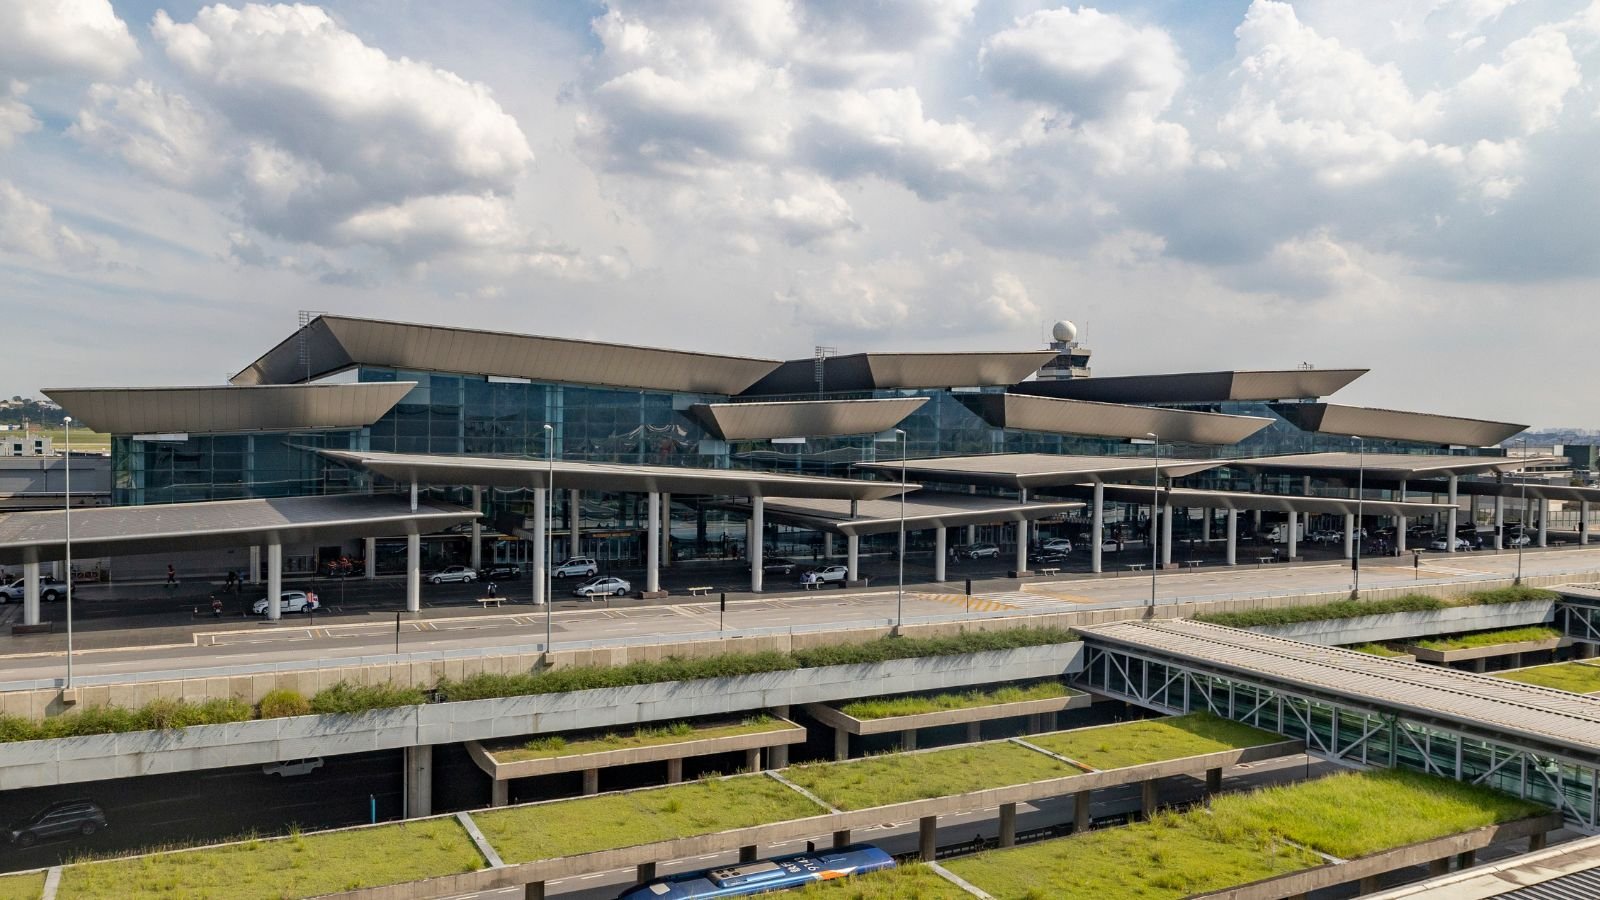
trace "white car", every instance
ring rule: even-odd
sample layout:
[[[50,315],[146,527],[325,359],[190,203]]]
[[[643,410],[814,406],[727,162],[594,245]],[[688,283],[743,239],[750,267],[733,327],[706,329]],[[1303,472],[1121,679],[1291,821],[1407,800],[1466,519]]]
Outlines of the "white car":
[[[1438,551],[1448,551],[1450,547],[1449,539],[1442,537],[1431,541],[1428,548]],[[1455,549],[1459,551],[1472,549],[1472,544],[1464,538],[1454,538]]]
[[[1505,539],[1505,546],[1510,547],[1529,546],[1534,542],[1530,535],[1523,534],[1517,535],[1508,535]]]
[[[323,766],[324,760],[320,757],[291,760],[269,763],[262,766],[262,773],[268,775],[278,775],[282,777],[289,777],[305,775]]]
[[[992,543],[975,543],[963,549],[962,555],[969,559],[990,558],[998,558],[1000,554],[999,548]]]
[[[426,575],[428,583],[435,585],[450,582],[464,582],[469,583],[477,580],[477,573],[474,569],[460,565],[453,565]]]
[[[801,574],[800,579],[801,584],[818,584],[832,582],[845,582],[848,577],[848,567],[841,565],[832,565],[810,570]]]
[[[1072,545],[1069,540],[1062,538],[1056,538],[1047,540],[1041,544],[1041,549],[1048,552],[1065,553],[1070,553],[1072,549]]]
[[[1312,533],[1308,538],[1310,542],[1321,544],[1332,544],[1342,542],[1344,537],[1343,532],[1331,530],[1320,530]]]
[[[591,558],[574,557],[567,560],[554,567],[551,573],[553,577],[590,577],[598,574],[598,566],[595,560]]]
[[[572,592],[575,596],[588,598],[592,600],[599,596],[623,596],[631,591],[631,584],[626,580],[612,576],[598,576],[589,579],[577,585]]]
[[[320,609],[320,603],[316,594],[302,591],[286,591],[281,593],[281,610],[286,613],[309,612],[316,609]],[[256,600],[252,607],[252,613],[256,615],[263,615],[267,614],[268,598]]]
[[[51,577],[44,576],[39,579],[39,594],[42,601],[53,602],[64,596],[65,584]],[[22,602],[25,594],[25,580],[20,578],[0,587],[0,603]]]

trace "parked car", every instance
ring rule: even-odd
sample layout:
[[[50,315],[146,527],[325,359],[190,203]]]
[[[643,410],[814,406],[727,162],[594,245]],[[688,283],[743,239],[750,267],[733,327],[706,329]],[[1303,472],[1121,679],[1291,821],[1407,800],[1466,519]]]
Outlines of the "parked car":
[[[320,609],[320,601],[315,593],[295,590],[281,592],[281,611],[287,613],[307,613],[313,610]],[[262,598],[253,603],[251,610],[254,615],[266,615],[269,602],[267,598]]]
[[[520,579],[522,571],[519,565],[512,564],[491,564],[478,570],[477,575],[478,579],[483,581],[496,580],[515,580]]]
[[[817,584],[833,582],[845,582],[848,577],[848,568],[843,565],[831,565],[808,570],[800,576],[800,584]]]
[[[1328,530],[1319,530],[1313,532],[1308,539],[1311,543],[1326,544],[1333,544],[1342,542],[1344,536],[1342,531]]]
[[[90,800],[68,800],[54,803],[31,816],[12,823],[7,830],[9,842],[24,847],[32,846],[40,840],[77,834],[88,836],[107,826],[107,819],[102,809]]]
[[[1064,554],[1072,552],[1072,543],[1068,539],[1062,538],[1053,538],[1045,541],[1041,544],[1041,550],[1049,552],[1055,552]]]
[[[598,566],[596,561],[591,558],[574,557],[566,560],[552,569],[552,577],[585,577],[598,575]]]
[[[964,548],[962,554],[969,559],[990,558],[998,558],[1000,554],[999,548],[991,543],[974,543]]]
[[[1468,540],[1459,537],[1451,539],[1441,537],[1430,542],[1429,548],[1438,551],[1449,551],[1452,539],[1456,550],[1468,550],[1472,549],[1472,544]]]
[[[1510,548],[1530,546],[1533,542],[1532,537],[1526,534],[1512,534],[1505,538],[1505,546]]]
[[[793,561],[782,557],[763,560],[762,569],[765,574],[792,575],[799,566]]]
[[[349,577],[363,575],[365,571],[365,559],[357,557],[341,557],[337,559],[329,560],[322,564],[322,571],[328,577]]]
[[[277,775],[283,777],[291,777],[309,774],[324,765],[324,760],[319,757],[269,763],[262,766],[262,773],[268,775]]]
[[[1068,562],[1070,558],[1068,554],[1064,552],[1055,550],[1043,550],[1029,557],[1029,563],[1049,565],[1056,565]]]
[[[64,596],[65,590],[65,584],[52,577],[42,576],[39,582],[40,599],[46,602],[53,602]],[[0,603],[22,602],[25,594],[25,580],[20,578],[0,587]]]
[[[577,585],[572,592],[575,596],[587,598],[591,600],[599,596],[623,596],[631,591],[631,584],[626,580],[612,576],[595,576]]]
[[[440,584],[450,582],[461,582],[470,583],[477,580],[477,572],[469,567],[461,565],[452,565],[428,574],[425,579],[431,584]]]

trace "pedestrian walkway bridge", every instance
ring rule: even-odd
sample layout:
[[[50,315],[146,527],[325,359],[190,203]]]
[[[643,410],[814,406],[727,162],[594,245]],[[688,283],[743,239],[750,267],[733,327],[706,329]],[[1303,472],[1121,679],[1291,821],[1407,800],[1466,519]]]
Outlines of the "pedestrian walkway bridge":
[[[1184,620],[1161,620],[1080,627],[1086,645],[1085,666],[1074,684],[1090,691],[1167,713],[1204,711],[1304,740],[1311,753],[1359,764],[1410,769],[1485,785],[1556,807],[1574,824],[1596,828],[1600,769],[1600,699],[1434,666],[1408,662]]]
[[[1593,645],[1600,644],[1600,584],[1587,583],[1563,585],[1555,589],[1563,596],[1558,604],[1556,621],[1565,635],[1577,643]]]

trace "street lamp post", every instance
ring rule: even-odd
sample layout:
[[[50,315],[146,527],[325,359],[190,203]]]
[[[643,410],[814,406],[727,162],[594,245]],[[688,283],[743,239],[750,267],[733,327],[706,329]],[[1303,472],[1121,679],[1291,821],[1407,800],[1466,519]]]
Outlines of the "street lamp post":
[[[905,535],[907,472],[906,462],[907,446],[907,432],[902,429],[895,429],[895,433],[899,437],[901,445],[901,473],[900,516],[898,546],[898,572],[895,629],[896,636],[900,633],[902,617],[905,557],[906,553],[906,539]]]
[[[552,425],[546,422],[543,426],[545,433],[547,448],[547,487],[545,525],[544,534],[539,537],[544,543],[545,571],[541,574],[545,581],[544,599],[546,608],[546,657],[552,652],[553,567],[551,532],[553,524],[553,505],[554,491],[553,460],[554,446]]]
[[[72,688],[73,619],[72,608],[72,592],[73,582],[71,540],[71,494],[70,475],[71,471],[70,446],[70,430],[73,419],[69,416],[64,418],[65,432],[64,440],[65,448],[65,502],[64,506],[65,524],[65,565],[66,653],[66,674],[64,687],[69,690]]]
[[[1150,611],[1153,614],[1157,599],[1157,574],[1159,567],[1158,522],[1160,475],[1159,462],[1160,440],[1159,435],[1153,432],[1146,435],[1154,441],[1154,449],[1152,467],[1152,503],[1150,519],[1150,540],[1152,556],[1151,575]]]
[[[1364,530],[1363,525],[1364,493],[1364,437],[1354,436],[1358,443],[1358,477],[1356,521],[1354,525],[1355,531],[1355,546],[1352,560],[1353,576],[1353,584],[1352,599],[1359,599],[1360,563]]]
[[[1519,475],[1521,481],[1520,500],[1521,508],[1519,516],[1519,533],[1515,539],[1517,546],[1517,566],[1514,584],[1520,586],[1522,582],[1523,548],[1528,539],[1527,532],[1528,523],[1527,486],[1528,478],[1526,472],[1526,466],[1528,455],[1527,436],[1521,439],[1523,468]]]

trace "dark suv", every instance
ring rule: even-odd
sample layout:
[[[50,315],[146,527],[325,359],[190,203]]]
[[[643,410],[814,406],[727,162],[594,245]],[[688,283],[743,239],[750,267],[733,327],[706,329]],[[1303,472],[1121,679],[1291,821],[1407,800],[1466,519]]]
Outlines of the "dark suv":
[[[88,836],[107,826],[107,821],[103,810],[90,800],[72,800],[54,803],[30,817],[14,822],[8,827],[7,834],[10,842],[24,847],[33,846],[38,840],[77,834]]]
[[[520,578],[522,573],[520,566],[513,564],[491,564],[478,570],[478,577],[480,581],[499,580],[515,580]]]

